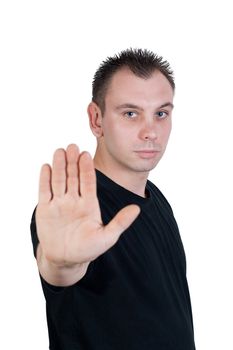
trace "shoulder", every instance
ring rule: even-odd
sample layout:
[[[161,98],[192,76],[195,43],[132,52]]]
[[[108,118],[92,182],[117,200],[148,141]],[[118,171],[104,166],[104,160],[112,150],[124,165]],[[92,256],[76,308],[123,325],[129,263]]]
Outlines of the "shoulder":
[[[149,180],[148,179],[146,187],[149,192],[152,199],[153,200],[157,202],[162,206],[166,207],[167,209],[173,213],[172,208],[170,204],[165,196],[157,186]]]

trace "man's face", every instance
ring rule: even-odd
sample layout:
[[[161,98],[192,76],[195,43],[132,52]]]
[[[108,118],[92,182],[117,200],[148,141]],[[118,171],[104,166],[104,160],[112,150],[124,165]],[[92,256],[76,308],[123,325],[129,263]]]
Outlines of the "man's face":
[[[108,164],[108,168],[114,171],[143,172],[148,172],[154,168],[161,158],[166,148],[171,129],[171,118],[173,97],[174,93],[170,84],[164,75],[156,70],[149,79],[145,79],[135,76],[130,70],[125,68],[117,72],[113,77],[106,94],[105,101],[105,112],[103,118],[101,119],[102,135],[98,140],[98,151],[103,163]]]

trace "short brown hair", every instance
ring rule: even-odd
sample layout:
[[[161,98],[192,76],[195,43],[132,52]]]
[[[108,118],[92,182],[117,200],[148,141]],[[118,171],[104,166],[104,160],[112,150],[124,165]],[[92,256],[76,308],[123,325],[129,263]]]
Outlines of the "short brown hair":
[[[150,77],[155,70],[159,70],[168,80],[174,91],[175,87],[173,72],[170,67],[170,64],[161,57],[151,51],[144,49],[134,49],[130,48],[120,52],[120,53],[112,57],[108,57],[105,61],[102,62],[95,74],[92,85],[92,101],[96,103],[104,115],[105,105],[105,100],[106,92],[111,80],[112,76],[119,70],[124,67],[128,67],[136,76],[146,79]]]

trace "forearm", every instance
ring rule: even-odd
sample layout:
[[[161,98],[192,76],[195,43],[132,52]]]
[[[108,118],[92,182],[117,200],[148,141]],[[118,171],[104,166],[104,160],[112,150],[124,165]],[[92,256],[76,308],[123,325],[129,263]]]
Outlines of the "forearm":
[[[68,265],[62,266],[63,265],[58,265],[48,260],[44,255],[39,243],[37,250],[37,264],[41,275],[46,282],[52,285],[57,286],[65,287],[70,286],[78,282],[85,274],[87,270],[89,264],[88,263]]]

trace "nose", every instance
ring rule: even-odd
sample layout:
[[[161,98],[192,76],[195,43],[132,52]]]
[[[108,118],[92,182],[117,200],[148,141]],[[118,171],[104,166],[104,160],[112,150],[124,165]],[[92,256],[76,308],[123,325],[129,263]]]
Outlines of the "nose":
[[[139,133],[139,138],[143,140],[153,140],[157,139],[158,135],[158,129],[155,122],[147,122],[149,121],[142,123]]]

